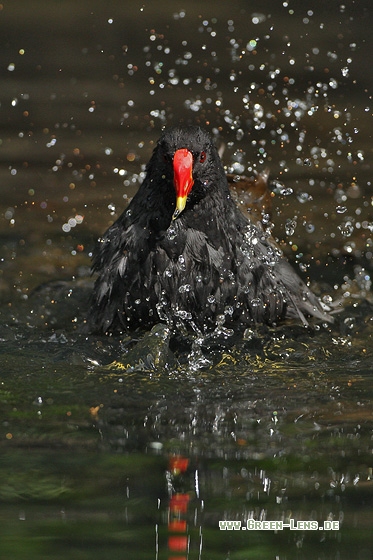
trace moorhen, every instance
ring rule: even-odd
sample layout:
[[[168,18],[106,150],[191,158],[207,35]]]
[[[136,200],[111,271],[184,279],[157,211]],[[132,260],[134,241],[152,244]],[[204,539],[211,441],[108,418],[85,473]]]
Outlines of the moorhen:
[[[90,327],[92,331],[107,332],[142,326],[147,327],[163,321],[174,326],[181,322],[206,333],[220,324],[245,327],[259,323],[276,324],[282,319],[295,318],[307,325],[307,316],[330,322],[331,318],[321,303],[294,271],[276,244],[257,219],[250,219],[240,211],[231,193],[221,160],[209,134],[198,126],[166,128],[158,141],[146,169],[146,177],[127,208],[99,241],[94,254],[92,270],[98,273],[93,292],[90,317]]]

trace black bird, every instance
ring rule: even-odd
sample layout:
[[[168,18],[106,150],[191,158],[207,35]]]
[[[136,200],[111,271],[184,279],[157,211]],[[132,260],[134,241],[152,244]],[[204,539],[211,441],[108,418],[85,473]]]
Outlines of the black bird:
[[[99,273],[94,287],[90,318],[91,330],[105,332],[141,326],[147,327],[159,322],[188,324],[205,332],[212,331],[217,324],[248,326],[260,323],[275,324],[282,319],[297,318],[307,326],[306,316],[313,316],[323,321],[332,321],[318,299],[297,275],[274,242],[256,220],[249,220],[238,208],[232,197],[221,160],[209,134],[201,128],[192,126],[166,129],[158,141],[146,169],[145,179],[128,207],[100,239],[94,255],[92,270]]]

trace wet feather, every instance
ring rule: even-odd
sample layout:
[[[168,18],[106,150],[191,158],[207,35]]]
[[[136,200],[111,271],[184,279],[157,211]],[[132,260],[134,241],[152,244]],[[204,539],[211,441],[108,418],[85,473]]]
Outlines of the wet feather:
[[[261,323],[275,324],[287,318],[295,318],[306,325],[310,316],[323,321],[332,320],[317,298],[297,275],[274,242],[262,228],[257,214],[251,218],[240,211],[229,189],[227,178],[216,149],[209,135],[198,127],[177,127],[164,131],[147,166],[145,179],[127,209],[101,238],[94,253],[93,270],[97,275],[92,300],[90,323],[92,330],[105,332],[155,324],[161,320],[173,325],[181,320],[197,325],[203,331],[214,328],[223,315],[226,322],[241,327]],[[174,152],[184,147],[193,154],[193,186],[183,211],[173,220],[176,196],[173,179],[172,162]],[[267,212],[270,200],[263,189],[263,181],[267,182],[267,175],[259,181],[252,199],[260,200],[261,211]]]

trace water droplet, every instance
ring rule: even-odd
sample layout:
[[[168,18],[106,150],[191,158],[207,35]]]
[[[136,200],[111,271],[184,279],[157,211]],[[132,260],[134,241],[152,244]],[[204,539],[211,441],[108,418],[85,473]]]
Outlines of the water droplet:
[[[287,219],[286,223],[285,224],[285,229],[286,235],[291,236],[293,235],[297,226],[297,218],[295,217],[292,219]]]
[[[333,78],[332,77],[329,81],[329,85],[332,89],[336,89],[338,88],[338,84],[337,80],[336,80]]]
[[[175,312],[175,316],[182,319],[182,320],[191,321],[192,319],[192,315],[191,313],[186,311],[187,310],[176,310]]]
[[[276,195],[277,194],[284,196],[288,196],[292,194],[293,194],[293,189],[289,187],[288,188],[283,185],[284,184],[278,181],[275,181],[273,182],[274,186],[273,191]]]
[[[173,227],[169,227],[167,231],[167,238],[172,241],[173,240],[176,238],[177,232],[176,234],[176,229]]]
[[[4,215],[5,219],[10,220],[13,218],[15,210],[13,207],[9,207],[6,211]]]
[[[338,226],[338,228],[343,236],[346,237],[350,237],[352,234],[354,230],[354,227],[351,221],[349,220]]]
[[[191,289],[191,288],[190,284],[183,284],[185,285],[181,285],[178,290],[180,294],[181,293],[185,293],[190,291]]]
[[[300,203],[305,203],[313,200],[312,196],[308,193],[304,192],[301,192],[297,194],[297,198]]]

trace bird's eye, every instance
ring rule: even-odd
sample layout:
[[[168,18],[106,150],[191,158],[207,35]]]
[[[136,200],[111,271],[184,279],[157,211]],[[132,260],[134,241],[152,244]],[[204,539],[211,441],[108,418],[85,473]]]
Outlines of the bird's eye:
[[[200,154],[200,162],[203,163],[205,162],[207,155],[206,157],[206,152],[204,151],[203,150]]]

